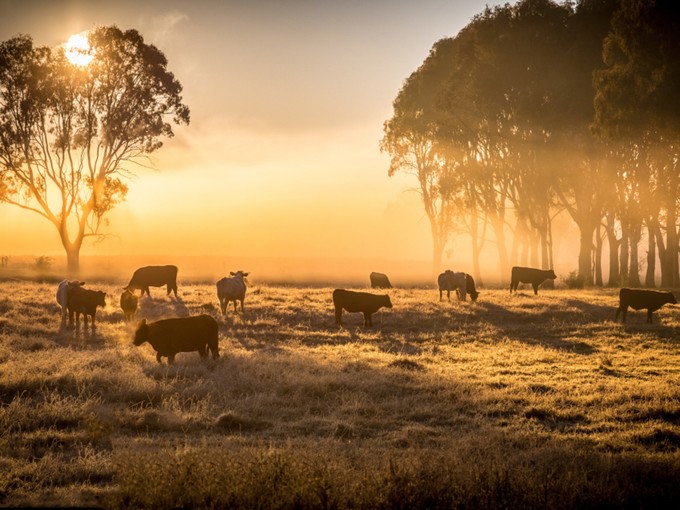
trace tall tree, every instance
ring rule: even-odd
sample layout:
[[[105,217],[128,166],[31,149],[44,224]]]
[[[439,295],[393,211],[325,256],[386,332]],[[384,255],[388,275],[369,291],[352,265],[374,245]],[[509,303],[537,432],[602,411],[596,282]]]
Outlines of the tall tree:
[[[167,68],[167,58],[154,46],[146,43],[136,30],[123,31],[113,26],[96,28],[88,34],[90,62],[84,65],[70,62],[62,46],[54,50],[44,47],[34,47],[30,36],[18,36],[0,44],[0,200],[38,214],[54,225],[66,252],[69,273],[78,273],[80,250],[86,237],[102,235],[107,213],[125,198],[128,188],[124,181],[132,172],[130,165],[143,164],[147,156],[162,146],[161,139],[174,136],[170,122],[189,124],[189,108],[181,102],[181,84]]]
[[[677,174],[677,162],[680,155],[680,97],[677,92],[680,86],[680,14],[674,0],[622,0],[620,8],[612,18],[611,30],[605,41],[603,53],[605,67],[594,74],[595,94],[595,132],[605,140],[627,144],[632,152],[642,144],[652,157],[638,160],[649,168],[641,175],[656,171],[658,189],[662,190],[659,203],[666,209],[658,214],[666,224],[657,228],[654,218],[648,218],[647,225],[655,239],[661,257],[662,285],[679,285],[678,258],[677,203],[680,190]],[[665,228],[667,237],[664,244],[660,232]],[[635,235],[637,224],[632,230]]]
[[[405,172],[413,175],[418,182],[417,190],[421,197],[426,214],[430,224],[433,246],[433,273],[440,269],[444,249],[452,230],[456,207],[455,198],[457,192],[454,182],[455,176],[452,168],[442,156],[442,150],[437,141],[436,133],[439,114],[436,104],[441,86],[450,70],[443,64],[448,59],[440,57],[442,53],[447,54],[452,52],[455,40],[445,39],[435,44],[424,64],[408,78],[393,103],[394,114],[384,125],[384,136],[380,145],[381,150],[390,154],[391,160],[388,175],[392,176],[397,172]]]

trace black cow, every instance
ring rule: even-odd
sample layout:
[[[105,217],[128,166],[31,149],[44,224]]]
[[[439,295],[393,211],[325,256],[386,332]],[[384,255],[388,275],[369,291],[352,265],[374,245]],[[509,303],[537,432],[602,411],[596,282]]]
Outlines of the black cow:
[[[336,324],[342,325],[342,313],[343,309],[351,313],[360,312],[364,314],[364,326],[372,326],[372,314],[382,307],[393,308],[389,295],[377,295],[364,292],[358,292],[341,289],[335,289],[333,293],[333,301],[335,309],[335,318]]]
[[[476,289],[475,282],[473,278],[470,274],[466,274],[466,289],[467,293],[471,296],[471,299],[473,302],[477,300],[479,293]]]
[[[516,266],[512,268],[511,278],[510,291],[516,290],[520,282],[525,283],[531,283],[536,296],[538,292],[538,286],[546,280],[549,279],[556,279],[556,275],[552,269],[547,270],[543,270],[532,268]]]
[[[141,297],[145,293],[150,297],[149,287],[156,287],[167,286],[167,296],[173,291],[176,298],[177,296],[177,276],[178,268],[173,265],[168,265],[164,266],[148,266],[137,269],[133,274],[129,284],[123,289],[133,291],[137,289],[141,289]]]
[[[370,282],[372,288],[386,289],[393,288],[386,274],[375,272],[370,272]]]
[[[635,310],[648,309],[647,318],[647,323],[652,323],[652,314],[666,303],[671,304],[676,304],[677,302],[675,297],[671,292],[639,289],[621,288],[619,294],[619,306],[616,311],[616,321],[622,313],[622,322],[625,322],[628,308],[629,306]]]
[[[88,315],[92,317],[92,327],[95,328],[95,316],[97,306],[106,307],[105,292],[86,289],[81,286],[74,286],[69,289],[67,296],[67,305],[69,316],[69,325],[73,327],[73,317],[75,313],[76,328],[79,328],[81,313],[83,316],[86,329],[88,325]]]
[[[444,271],[446,272],[439,274],[437,282],[441,301],[443,297],[443,291],[447,291],[447,298],[450,302],[450,295],[451,291],[455,291],[459,300],[465,301],[467,292],[467,275],[462,272],[454,272],[448,269]]]
[[[138,307],[138,299],[136,295],[130,290],[125,290],[121,296],[120,301],[120,306],[124,313],[125,320],[129,322],[134,319],[134,316]]]
[[[165,319],[147,324],[146,319],[141,321],[135,333],[133,344],[139,346],[148,341],[157,352],[156,358],[158,362],[162,363],[161,356],[168,357],[168,363],[173,364],[176,353],[183,352],[197,352],[203,358],[207,357],[209,349],[215,359],[219,357],[218,334],[218,323],[214,318],[208,315],[204,314],[190,317]]]

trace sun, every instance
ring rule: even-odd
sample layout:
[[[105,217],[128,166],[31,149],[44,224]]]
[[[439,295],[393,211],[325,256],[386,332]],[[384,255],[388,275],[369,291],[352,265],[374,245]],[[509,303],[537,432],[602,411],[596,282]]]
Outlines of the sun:
[[[87,36],[86,34],[81,33],[79,34],[72,34],[64,46],[64,49],[66,57],[73,65],[80,66],[87,66],[94,56],[94,50],[90,47]]]

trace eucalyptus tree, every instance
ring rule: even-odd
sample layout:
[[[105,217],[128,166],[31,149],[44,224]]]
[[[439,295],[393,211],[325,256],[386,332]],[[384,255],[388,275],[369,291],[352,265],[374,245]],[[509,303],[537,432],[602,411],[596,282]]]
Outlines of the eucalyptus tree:
[[[125,180],[132,174],[135,164],[144,165],[149,154],[162,147],[162,139],[173,136],[171,122],[189,124],[189,108],[182,103],[180,83],[167,68],[167,58],[155,46],[146,43],[136,30],[121,31],[116,26],[95,28],[88,34],[90,62],[86,64],[69,61],[63,48],[34,47],[31,37],[22,35],[0,43],[0,200],[37,214],[54,225],[66,253],[69,273],[78,272],[80,250],[86,237],[103,235],[107,213],[125,198],[128,188]]]
[[[678,161],[680,157],[680,97],[677,92],[680,88],[680,14],[673,0],[622,0],[620,8],[612,18],[611,30],[605,41],[603,53],[605,67],[594,74],[595,90],[595,132],[608,143],[620,143],[628,146],[627,152],[637,154],[637,163],[646,167],[641,177],[655,184],[658,192],[654,200],[663,207],[656,216],[666,224],[657,226],[654,218],[648,217],[648,228],[659,249],[661,264],[662,285],[680,285],[680,271],[678,265],[678,204],[680,193],[680,180],[678,176]],[[666,230],[665,241],[661,233]]]
[[[380,144],[381,151],[388,152],[391,158],[388,175],[404,172],[414,176],[417,182],[417,190],[421,198],[430,226],[433,245],[433,272],[440,269],[443,253],[452,230],[456,207],[455,199],[458,194],[455,169],[443,155],[443,151],[437,139],[438,122],[440,115],[436,103],[443,83],[450,70],[446,64],[449,60],[448,56],[455,50],[456,40],[444,39],[435,44],[426,60],[405,82],[393,104],[393,117],[384,123],[384,136]]]

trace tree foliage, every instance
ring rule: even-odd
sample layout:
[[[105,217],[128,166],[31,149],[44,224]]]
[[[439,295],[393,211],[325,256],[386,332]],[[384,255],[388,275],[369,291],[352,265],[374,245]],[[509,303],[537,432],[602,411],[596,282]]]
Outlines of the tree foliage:
[[[107,213],[125,198],[128,188],[125,180],[132,174],[134,165],[143,165],[148,155],[162,147],[162,139],[173,136],[172,123],[189,124],[189,108],[182,103],[180,82],[167,69],[167,58],[154,46],[146,43],[136,30],[123,31],[112,25],[94,29],[87,35],[93,60],[85,66],[74,65],[67,59],[64,48],[34,47],[31,37],[22,34],[0,44],[0,200],[37,213],[52,223],[57,230],[67,254],[70,271],[77,271],[80,249],[85,237],[101,235]]]
[[[680,100],[677,94],[680,76],[680,18],[673,2],[666,0],[583,0],[559,4],[550,0],[523,0],[515,4],[485,9],[454,37],[437,42],[421,67],[407,80],[395,101],[394,117],[387,122],[383,147],[393,156],[390,173],[405,166],[387,139],[405,139],[401,148],[414,149],[413,139],[402,136],[406,133],[418,133],[418,145],[429,147],[430,159],[439,162],[430,168],[432,182],[445,178],[456,186],[449,195],[463,198],[468,208],[458,208],[442,238],[449,238],[456,230],[456,224],[470,226],[473,213],[492,225],[502,275],[507,275],[508,261],[530,256],[532,263],[552,267],[552,220],[564,210],[581,234],[577,277],[587,283],[601,282],[601,229],[606,229],[610,253],[610,284],[625,279],[627,283],[638,284],[638,245],[646,234],[649,244],[647,284],[653,284],[654,262],[658,246],[664,283],[672,284],[678,278],[666,276],[677,271],[679,226],[677,215],[680,193],[677,176]],[[505,234],[513,234],[512,249],[508,257]],[[515,225],[510,225],[508,212],[514,213]],[[476,232],[470,229],[474,252]]]

